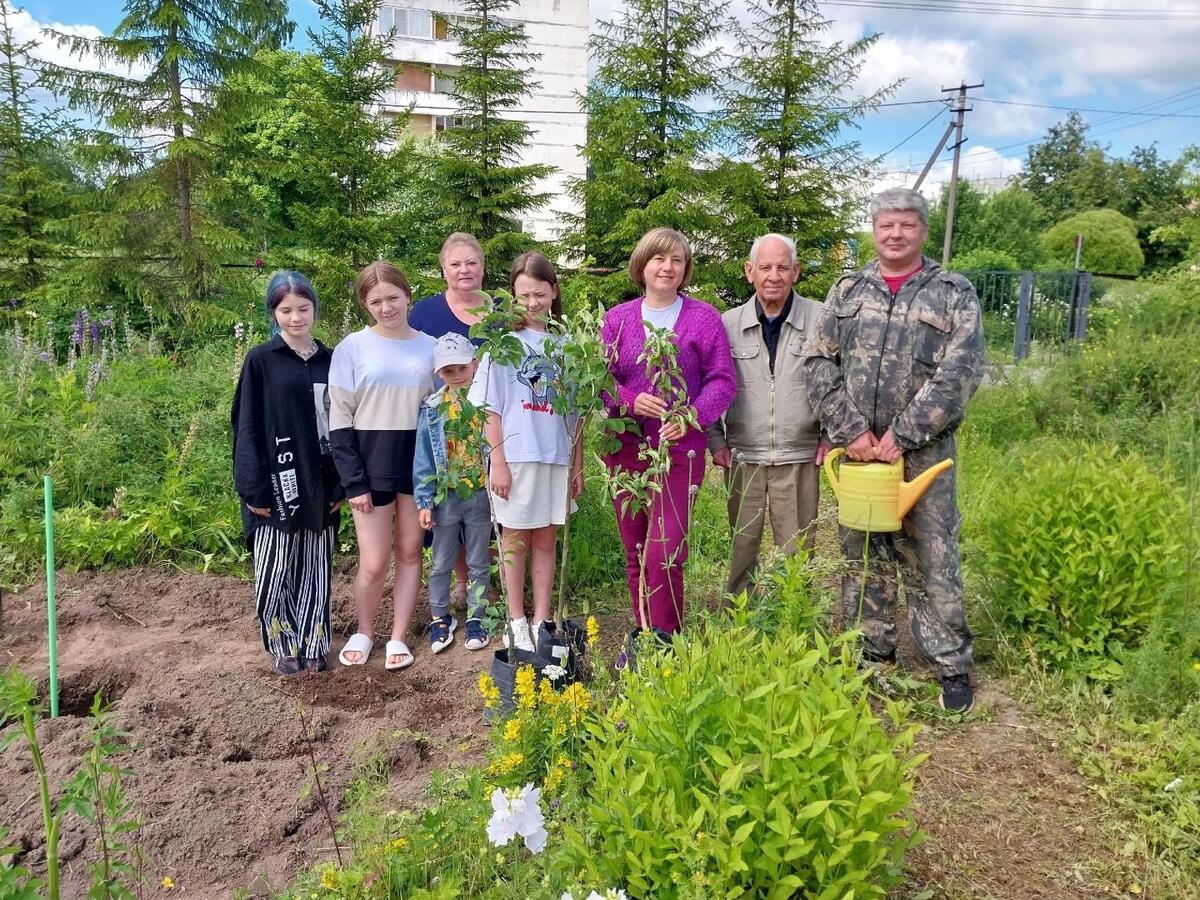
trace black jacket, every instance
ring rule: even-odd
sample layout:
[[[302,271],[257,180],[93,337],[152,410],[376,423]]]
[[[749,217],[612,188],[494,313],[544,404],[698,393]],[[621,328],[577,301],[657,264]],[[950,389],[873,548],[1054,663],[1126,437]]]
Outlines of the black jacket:
[[[329,513],[330,504],[344,497],[329,448],[327,387],[331,350],[318,342],[318,352],[305,362],[278,336],[253,348],[244,359],[232,407],[234,482],[242,503],[242,514],[247,545],[252,547],[254,529],[266,524],[291,533],[301,528],[318,532],[340,520],[340,512]],[[249,513],[247,505],[272,510],[269,519]]]

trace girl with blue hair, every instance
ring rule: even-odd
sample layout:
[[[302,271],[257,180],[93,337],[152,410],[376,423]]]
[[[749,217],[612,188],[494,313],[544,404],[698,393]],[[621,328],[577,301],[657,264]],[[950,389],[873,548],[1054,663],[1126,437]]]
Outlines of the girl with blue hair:
[[[241,499],[245,538],[254,560],[256,605],[264,647],[273,657],[275,671],[282,675],[325,670],[330,646],[330,621],[332,554],[344,496],[330,450],[328,380],[332,352],[311,335],[319,304],[311,281],[296,271],[279,271],[270,279],[265,304],[273,337],[247,353],[239,378],[231,413],[235,486]]]

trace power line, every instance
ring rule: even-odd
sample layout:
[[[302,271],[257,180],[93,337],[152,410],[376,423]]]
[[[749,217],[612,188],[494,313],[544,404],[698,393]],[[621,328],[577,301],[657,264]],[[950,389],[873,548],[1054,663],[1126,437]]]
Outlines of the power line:
[[[1133,116],[1144,116],[1158,118],[1200,118],[1200,114],[1164,113],[1142,112],[1139,107],[1132,110],[1114,110],[1072,106],[1054,105],[1012,100],[978,97],[974,97],[973,100],[986,103],[1022,107],[1068,111],[1084,113],[1111,114],[1118,117]]]
[[[1200,20],[1200,11],[1163,9],[1141,10],[1077,9],[1007,4],[992,4],[951,0],[940,3],[936,0],[820,0],[826,5],[864,9],[899,10],[984,15],[997,17],[1008,16],[1103,21],[1186,21]]]
[[[933,116],[918,128],[897,144],[882,154],[881,153],[880,158],[886,157],[902,147],[925,130],[931,124],[938,119],[944,110],[938,110]]]

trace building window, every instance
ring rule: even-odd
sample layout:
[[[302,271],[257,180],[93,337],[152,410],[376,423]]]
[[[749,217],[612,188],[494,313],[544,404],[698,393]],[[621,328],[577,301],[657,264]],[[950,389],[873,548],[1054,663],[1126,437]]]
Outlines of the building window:
[[[448,94],[454,92],[455,77],[458,68],[442,67],[438,67],[433,70],[433,91],[439,93],[444,93]]]
[[[433,16],[429,10],[382,6],[379,11],[379,22],[380,32],[385,34],[394,29],[396,37],[427,39],[433,39]]]
[[[394,85],[397,90],[404,90],[426,92],[430,91],[431,77],[428,69],[420,65],[409,62],[399,62],[394,65],[395,76]]]
[[[460,116],[436,116],[433,123],[435,133],[439,133],[454,128],[464,127],[465,123],[465,119]]]

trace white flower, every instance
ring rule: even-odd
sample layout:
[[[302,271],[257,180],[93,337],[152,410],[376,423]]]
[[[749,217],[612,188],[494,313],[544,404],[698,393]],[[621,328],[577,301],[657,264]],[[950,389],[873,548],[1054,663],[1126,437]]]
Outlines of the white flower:
[[[593,890],[585,900],[628,900],[624,891],[613,888],[610,888],[602,895]]]
[[[1182,777],[1178,777],[1162,787],[1164,792],[1173,792],[1178,790],[1182,786],[1183,782]]]
[[[551,665],[543,667],[542,674],[552,682],[554,682],[566,675],[566,671],[562,666],[556,665]]]
[[[540,852],[546,844],[547,834],[544,828],[544,818],[539,806],[540,790],[528,782],[523,788],[506,791],[500,788],[495,789],[491,798],[493,814],[487,825],[487,835],[493,846],[505,846],[517,835],[523,836],[527,848],[534,853]]]

